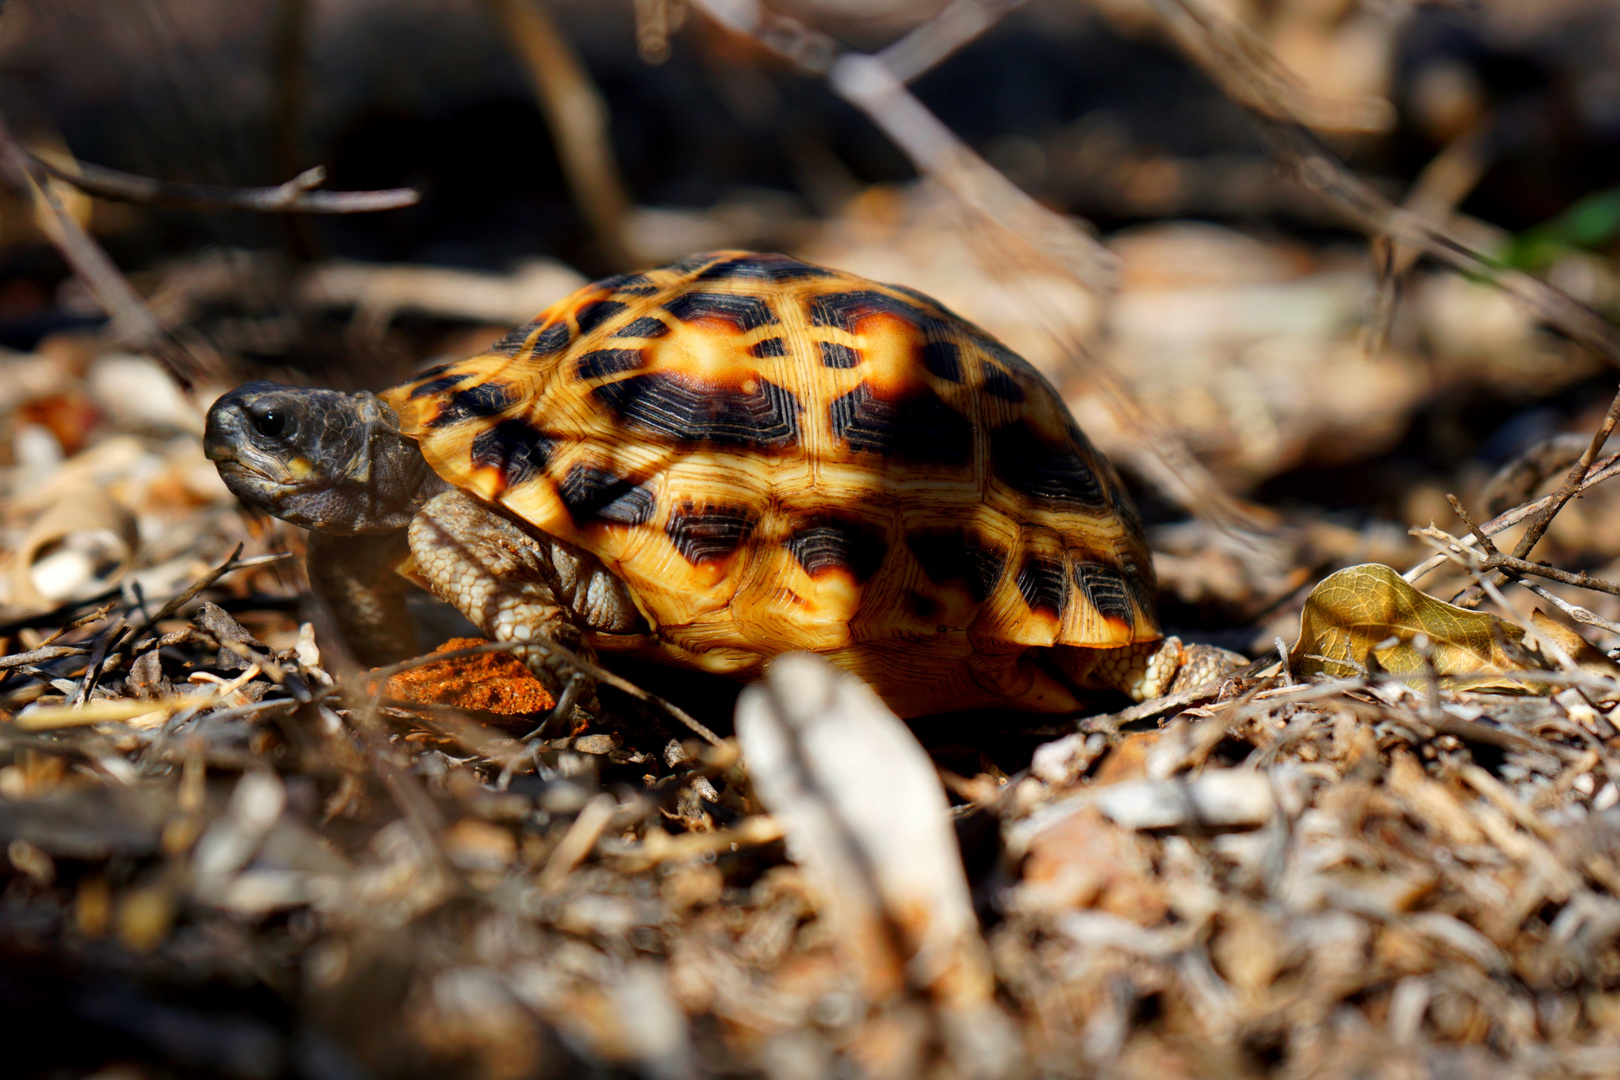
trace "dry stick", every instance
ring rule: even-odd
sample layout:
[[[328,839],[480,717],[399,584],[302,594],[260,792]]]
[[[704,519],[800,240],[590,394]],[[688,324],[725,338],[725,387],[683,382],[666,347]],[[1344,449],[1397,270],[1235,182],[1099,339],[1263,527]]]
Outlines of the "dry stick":
[[[1616,392],[1603,420],[1588,446],[1572,468],[1565,482],[1554,495],[1552,501],[1532,518],[1529,527],[1516,545],[1512,557],[1521,563],[1544,534],[1558,512],[1580,492],[1594,461],[1620,419],[1620,391]],[[1459,606],[1472,607],[1479,603],[1480,586],[1470,586],[1465,596],[1459,600]],[[1507,575],[1499,572],[1495,584],[1507,581]],[[1585,585],[1591,589],[1599,586]]]
[[[198,380],[223,381],[226,374],[222,360],[207,343],[188,333],[182,336],[165,328],[101,247],[67,210],[49,182],[49,175],[16,140],[0,116],[0,177],[47,212],[41,224],[63,259],[107,312],[113,342],[148,353],[165,368],[181,389],[189,392]]]
[[[42,646],[26,652],[14,654],[0,658],[0,671],[5,671],[17,667],[34,665],[63,657],[89,655],[91,650],[75,646]]]
[[[909,82],[936,66],[998,22],[1001,18],[1024,5],[1028,0],[954,0],[951,4],[920,26],[877,54],[877,58],[898,80]]]
[[[104,620],[116,604],[108,603],[90,612],[80,616],[63,625],[40,642],[41,647],[51,644],[69,632],[98,621]]]
[[[604,256],[615,265],[628,269],[635,261],[624,231],[630,201],[612,152],[606,105],[562,33],[538,0],[485,0],[485,5],[502,27],[525,67],[556,146],[573,197],[589,223]]]
[[[1599,427],[1586,450],[1572,468],[1565,483],[1555,495],[1552,503],[1533,518],[1526,532],[1514,549],[1514,557],[1521,559],[1528,555],[1560,509],[1578,494],[1600,451],[1620,420],[1620,391],[1617,391]]]
[[[156,613],[136,625],[123,620],[103,633],[98,640],[94,657],[81,682],[77,698],[84,701],[102,675],[122,661],[125,647],[136,641],[159,622],[171,616],[183,606],[226,575],[235,571],[279,561],[290,556],[286,553],[239,559],[243,546],[239,543],[225,562],[207,573],[179,594],[173,597]],[[257,662],[257,657],[247,657]]]
[[[1307,128],[1288,102],[1273,94],[1257,104],[1253,89],[1267,84],[1255,58],[1263,43],[1240,43],[1246,30],[1208,9],[1201,0],[1153,0],[1154,9],[1183,44],[1194,31],[1196,44],[1187,49],[1226,92],[1267,122],[1274,157],[1294,169],[1301,184],[1320,195],[1369,235],[1385,235],[1398,244],[1419,248],[1448,266],[1491,282],[1524,305],[1538,319],[1620,367],[1620,332],[1600,313],[1547,282],[1501,264],[1475,249],[1446,227],[1426,220],[1422,215],[1397,207],[1349,170]],[[1189,17],[1185,21],[1170,14],[1170,3]]]
[[[17,192],[44,204],[50,218],[46,232],[59,253],[106,310],[114,338],[125,345],[153,347],[183,386],[191,385],[191,376],[202,372],[204,365],[175,343],[178,352],[158,346],[171,340],[146,304],[119,271],[107,254],[67,211],[33,157],[15,139],[4,119],[0,116],[0,173]]]
[[[111,200],[172,208],[206,211],[240,210],[271,213],[351,214],[395,209],[413,205],[421,200],[418,189],[409,188],[346,192],[317,191],[326,178],[325,168],[316,165],[283,184],[260,188],[234,187],[166,181],[78,161],[75,169],[67,169],[28,153],[30,164],[90,195]]]
[[[1604,618],[1584,607],[1567,601],[1526,577],[1515,576],[1513,580],[1522,587],[1556,607],[1577,622],[1595,627],[1620,635],[1620,624]],[[1462,540],[1432,526],[1409,530],[1409,534],[1424,540],[1438,541],[1446,547],[1445,557],[1451,552],[1461,555],[1474,555]],[[1478,564],[1483,568],[1509,567],[1513,561],[1511,556],[1502,555],[1494,546],[1487,549],[1500,561],[1494,562],[1489,554]],[[1554,580],[1564,580],[1554,575],[1565,572],[1547,573],[1551,568],[1532,563],[1524,563],[1523,574],[1536,574],[1550,577]],[[1569,580],[1568,584],[1579,584]]]
[[[1539,512],[1553,503],[1557,497],[1556,493],[1504,512],[1479,528],[1488,535],[1500,533]],[[1578,494],[1620,474],[1620,454],[1613,454],[1596,463],[1580,486]],[[1437,567],[1449,561],[1449,556],[1443,552],[1432,556],[1408,569],[1402,576],[1409,583],[1413,583]],[[1466,549],[1476,542],[1472,536],[1458,542]],[[1420,532],[1414,529],[1414,536]]]
[[[1202,67],[1222,69],[1226,76],[1222,88],[1239,103],[1270,118],[1299,122],[1316,129],[1377,134],[1389,131],[1396,121],[1395,109],[1382,97],[1325,98],[1313,92],[1269,50],[1265,42],[1240,22],[1224,21],[1197,0],[1149,0],[1151,6],[1170,32]]]

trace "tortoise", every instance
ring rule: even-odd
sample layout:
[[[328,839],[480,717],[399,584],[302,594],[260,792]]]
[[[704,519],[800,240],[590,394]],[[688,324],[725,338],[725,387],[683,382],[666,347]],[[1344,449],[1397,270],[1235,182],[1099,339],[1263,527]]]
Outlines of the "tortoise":
[[[565,709],[591,687],[549,643],[586,658],[614,651],[745,679],[778,654],[808,650],[865,679],[902,717],[998,705],[1043,712],[1077,711],[1090,690],[1119,688],[1138,701],[1220,668],[1217,651],[1162,637],[1153,606],[1154,574],[1141,523],[1112,466],[1088,441],[1047,379],[992,336],[921,293],[778,255],[723,250],[588,284],[471,358],[434,367],[377,396],[252,382],[222,396],[208,413],[204,448],[241,500],[309,530],[309,576],[362,661],[393,659],[412,650],[397,569],[455,607],[495,640],[539,642],[519,652]]]

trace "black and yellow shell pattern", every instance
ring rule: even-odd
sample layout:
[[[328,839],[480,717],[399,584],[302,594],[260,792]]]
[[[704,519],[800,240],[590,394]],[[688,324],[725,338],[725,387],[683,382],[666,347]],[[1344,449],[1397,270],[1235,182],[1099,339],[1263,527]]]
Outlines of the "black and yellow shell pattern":
[[[1110,648],[1157,639],[1151,563],[1137,518],[1111,467],[1087,440],[1048,381],[998,341],[922,294],[775,255],[731,251],[694,256],[648,272],[613,277],[584,287],[475,357],[434,369],[384,394],[437,473],[542,531],[590,551],[623,578],[658,636],[657,657],[710,670],[743,674],[779,652],[804,649],[825,654],[917,712],[1003,702],[1023,682],[1029,707],[1070,708],[1074,698],[1054,690],[1023,654],[1040,647]]]

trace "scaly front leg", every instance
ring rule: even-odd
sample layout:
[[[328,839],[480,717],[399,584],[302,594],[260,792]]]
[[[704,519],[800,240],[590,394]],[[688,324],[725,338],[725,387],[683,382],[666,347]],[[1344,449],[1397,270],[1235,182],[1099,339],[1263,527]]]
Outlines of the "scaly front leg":
[[[488,636],[500,642],[536,642],[536,646],[513,650],[544,684],[558,704],[550,719],[568,719],[576,702],[595,709],[594,682],[546,645],[551,642],[594,664],[595,657],[572,613],[558,602],[554,572],[531,538],[515,524],[457,489],[437,495],[422,507],[407,530],[416,573],[436,596],[456,607]]]

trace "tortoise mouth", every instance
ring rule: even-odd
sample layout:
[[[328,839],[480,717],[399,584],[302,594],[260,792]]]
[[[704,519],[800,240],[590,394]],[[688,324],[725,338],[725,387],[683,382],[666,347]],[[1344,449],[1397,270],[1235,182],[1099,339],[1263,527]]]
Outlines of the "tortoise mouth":
[[[253,463],[234,456],[221,455],[213,458],[218,473],[229,489],[245,499],[250,493],[261,499],[269,498],[280,499],[290,496],[331,487],[330,480],[311,470],[301,474],[295,463],[276,461],[265,463]]]

